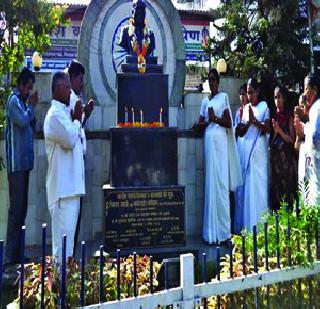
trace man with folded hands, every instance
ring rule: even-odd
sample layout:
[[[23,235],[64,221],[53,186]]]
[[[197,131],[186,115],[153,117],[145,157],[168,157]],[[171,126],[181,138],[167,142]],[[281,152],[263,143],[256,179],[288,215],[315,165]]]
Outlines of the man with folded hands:
[[[52,220],[52,254],[62,260],[62,235],[67,234],[66,255],[68,257],[73,255],[74,237],[80,205],[80,197],[85,194],[84,168],[83,152],[81,141],[81,121],[83,113],[81,103],[77,102],[74,107],[71,117],[70,112],[68,108],[70,100],[71,89],[69,75],[63,72],[58,72],[53,76],[52,85],[52,91],[53,97],[52,104],[46,116],[44,124],[44,131],[46,150],[48,161],[47,186],[47,191],[48,205]]]

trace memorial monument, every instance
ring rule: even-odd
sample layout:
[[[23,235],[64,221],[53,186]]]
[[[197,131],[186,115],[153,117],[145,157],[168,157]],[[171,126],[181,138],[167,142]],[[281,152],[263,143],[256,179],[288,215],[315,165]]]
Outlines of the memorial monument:
[[[145,0],[134,0],[132,3],[132,17],[128,20],[129,25],[122,26],[119,45],[123,47],[126,52],[125,61],[121,66],[121,72],[117,72],[117,91],[118,123],[129,122],[136,120],[150,123],[159,121],[163,122],[164,126],[168,126],[168,74],[163,74],[163,65],[157,65],[157,57],[152,56],[155,49],[155,37],[152,31],[146,25],[146,4]],[[126,120],[126,111],[129,110],[128,116]],[[135,113],[137,114],[135,119]]]
[[[85,48],[80,51],[80,60],[87,55],[87,62],[90,72],[88,76],[91,81],[87,90],[94,92],[98,102],[103,103],[107,98],[102,97],[103,89],[100,85],[101,81],[110,96],[115,92],[115,107],[116,115],[109,131],[110,141],[110,181],[103,187],[105,199],[105,243],[108,250],[120,248],[144,248],[144,253],[149,248],[175,246],[184,246],[185,240],[184,187],[178,185],[177,129],[169,126],[169,109],[179,105],[175,102],[181,101],[183,84],[175,74],[179,71],[184,79],[184,54],[179,54],[183,47],[183,37],[181,28],[176,26],[167,16],[174,16],[180,24],[180,19],[170,0],[165,1],[155,0],[146,1],[142,0],[124,1],[107,0],[104,5],[99,1],[93,0],[88,7],[83,26],[80,40]],[[109,72],[104,64],[109,62],[108,54],[102,52],[111,50],[115,75],[115,82],[110,83]],[[101,46],[102,42],[110,42],[106,32],[113,24],[115,28],[112,40],[111,49]],[[91,31],[89,36],[90,27],[96,29],[96,32]],[[146,16],[152,26],[146,23]],[[94,67],[96,59],[100,64]],[[90,52],[98,48],[98,53]],[[125,12],[130,12],[128,17]],[[91,11],[99,15],[95,16]]]
[[[146,2],[143,0],[134,0],[133,2],[132,17],[129,19],[128,24],[122,27],[120,37],[119,46],[121,46],[127,54],[125,57],[125,63],[121,64],[121,68],[122,72],[157,73],[163,73],[163,65],[157,65],[157,57],[152,56],[155,49],[155,38],[154,34],[150,28],[148,28],[146,18]]]

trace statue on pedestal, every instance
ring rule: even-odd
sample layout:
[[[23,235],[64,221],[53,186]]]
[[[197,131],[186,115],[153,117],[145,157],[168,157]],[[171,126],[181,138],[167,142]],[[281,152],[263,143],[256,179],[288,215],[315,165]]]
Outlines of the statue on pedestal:
[[[145,0],[133,0],[132,6],[133,4],[132,16],[129,20],[129,25],[123,27],[121,31],[120,40],[119,45],[123,47],[129,55],[138,57],[138,68],[139,72],[143,73],[145,72],[146,62],[145,58],[151,56],[155,48],[155,40],[154,33],[147,27],[146,22],[146,4]]]

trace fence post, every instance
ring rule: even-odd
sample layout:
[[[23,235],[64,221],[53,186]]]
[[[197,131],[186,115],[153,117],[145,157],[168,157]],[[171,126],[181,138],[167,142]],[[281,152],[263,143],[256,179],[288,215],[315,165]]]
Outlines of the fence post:
[[[187,254],[180,255],[180,285],[182,289],[183,299],[182,301],[183,303],[182,309],[194,309],[194,258],[193,254],[189,253]]]
[[[4,247],[4,241],[2,240],[0,240],[0,307],[2,307],[2,292],[3,286],[2,281],[4,268],[3,267],[3,263]]]

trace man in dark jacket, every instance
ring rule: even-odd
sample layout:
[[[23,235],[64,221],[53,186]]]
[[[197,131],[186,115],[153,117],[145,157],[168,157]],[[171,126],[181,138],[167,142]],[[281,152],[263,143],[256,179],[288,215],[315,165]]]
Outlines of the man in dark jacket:
[[[30,96],[30,92],[35,82],[35,76],[29,69],[25,68],[21,71],[17,81],[17,85],[8,97],[6,107],[6,146],[7,170],[9,189],[10,205],[8,215],[6,243],[5,265],[15,264],[20,262],[21,242],[21,229],[25,222],[27,212],[28,198],[29,172],[33,169],[34,152],[33,154],[33,127],[35,123],[34,108],[38,101],[38,96],[37,92]]]

